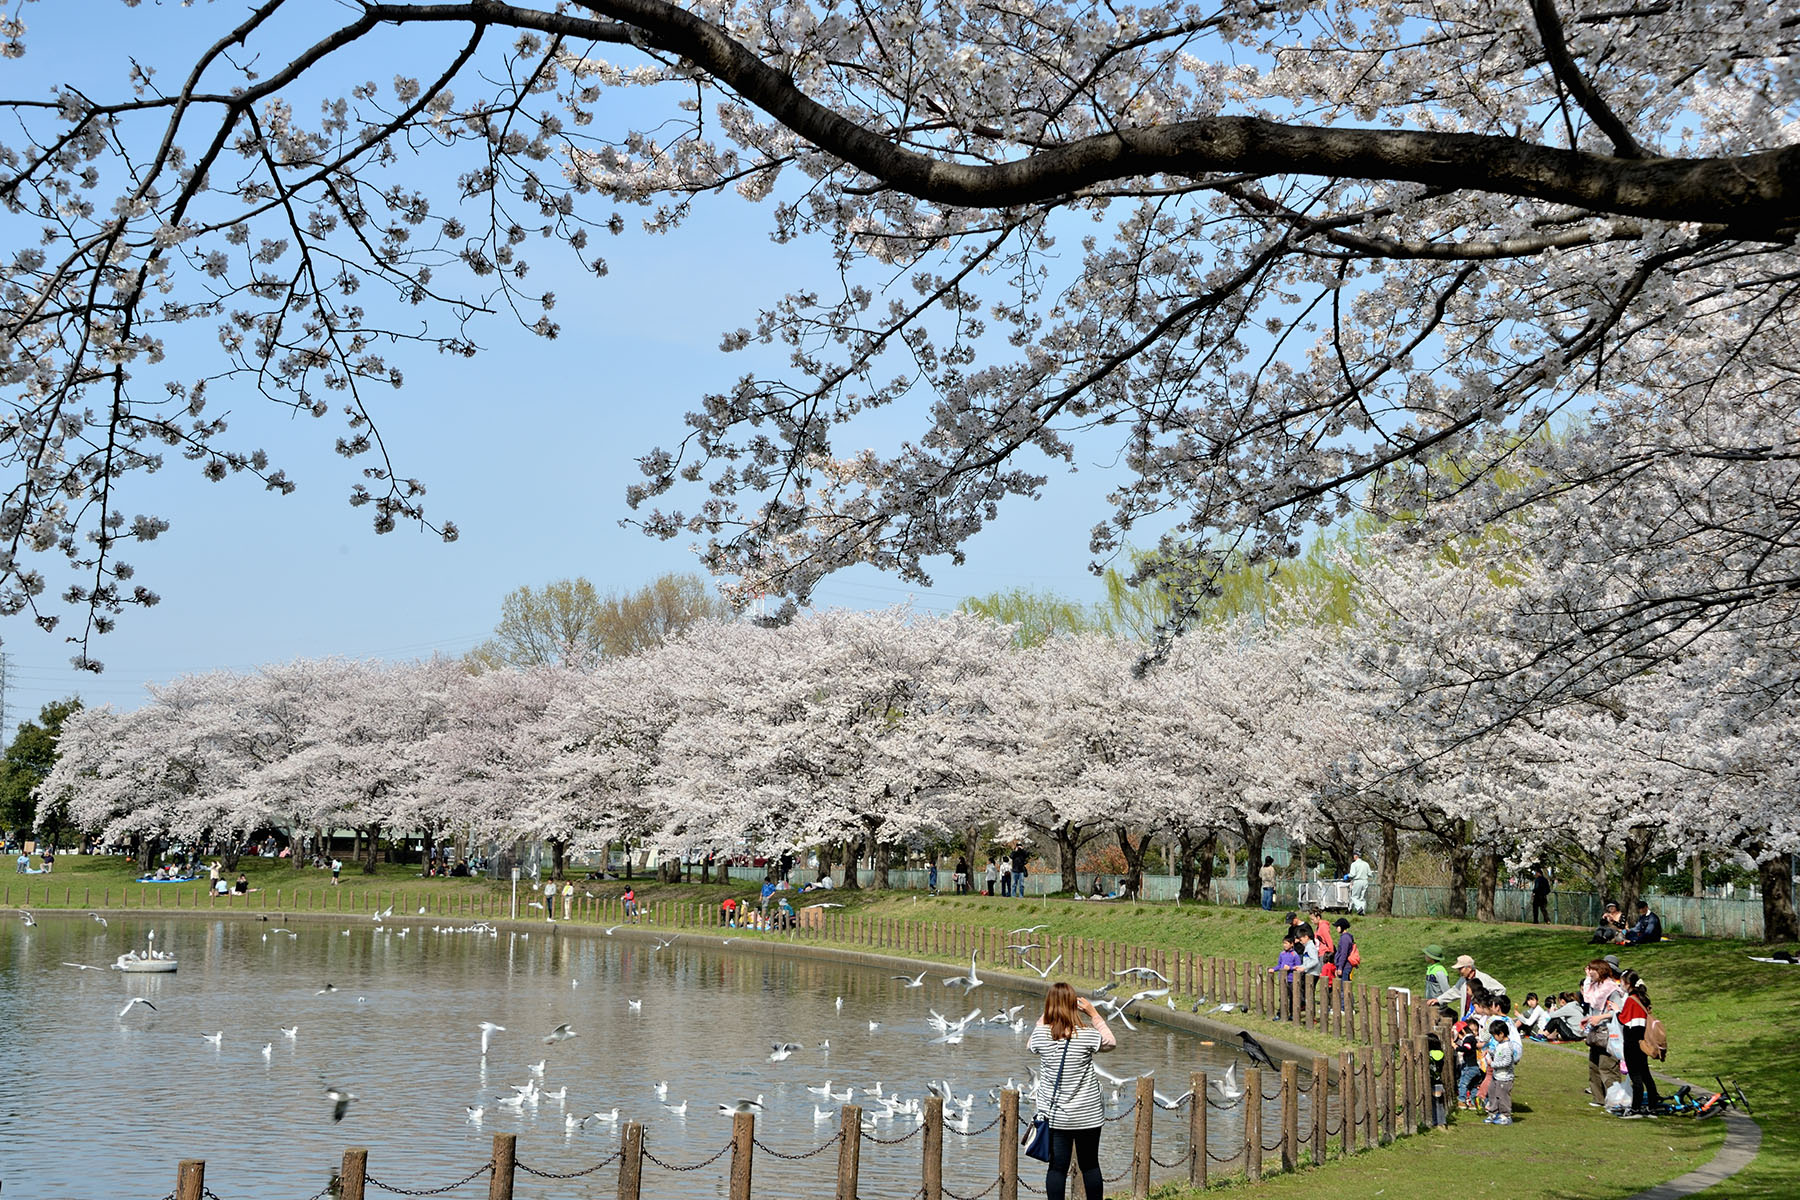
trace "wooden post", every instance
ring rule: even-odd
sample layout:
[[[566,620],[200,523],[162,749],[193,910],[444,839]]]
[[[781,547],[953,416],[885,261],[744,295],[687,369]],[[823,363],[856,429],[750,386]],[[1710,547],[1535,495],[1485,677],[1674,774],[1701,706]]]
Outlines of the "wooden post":
[[[1153,1123],[1156,1106],[1153,1077],[1141,1074],[1136,1081],[1135,1121],[1132,1164],[1133,1196],[1140,1200],[1148,1196],[1150,1185]]]
[[[1018,1200],[1018,1147],[1019,1092],[1013,1088],[1001,1091],[1001,1114],[999,1160],[999,1200]]]
[[[1378,1092],[1381,1110],[1381,1119],[1378,1134],[1381,1146],[1389,1144],[1394,1140],[1394,1117],[1397,1097],[1396,1058],[1392,1044],[1381,1046],[1382,1058],[1382,1073]]]
[[[1202,1071],[1190,1074],[1190,1144],[1191,1152],[1189,1164],[1188,1181],[1190,1189],[1198,1191],[1208,1187],[1208,1111],[1209,1107],[1207,1074]]]
[[[202,1200],[204,1193],[204,1160],[196,1159],[181,1160],[178,1166],[178,1179],[175,1191],[175,1200]]]
[[[628,1121],[625,1126],[622,1143],[617,1195],[619,1200],[640,1200],[643,1139],[643,1124],[637,1121]]]
[[[367,1155],[367,1148],[353,1147],[345,1150],[339,1175],[337,1200],[363,1200],[365,1187]]]
[[[489,1200],[512,1200],[515,1170],[516,1134],[495,1134],[493,1141],[492,1170]]]
[[[1312,1063],[1312,1078],[1310,1091],[1312,1128],[1311,1135],[1311,1161],[1315,1166],[1325,1162],[1328,1156],[1328,1146],[1329,1060],[1323,1056],[1315,1056]]]
[[[840,1136],[835,1200],[857,1200],[861,1134],[861,1107],[850,1103],[841,1107]]]
[[[1417,1132],[1416,1081],[1415,1076],[1416,1060],[1413,1039],[1409,1036],[1395,1046],[1395,1065],[1401,1067],[1402,1073],[1399,1083],[1402,1089],[1402,1124],[1398,1134],[1407,1135]]]
[[[1361,1093],[1361,1106],[1363,1119],[1363,1147],[1373,1149],[1377,1143],[1377,1111],[1379,1107],[1375,1087],[1374,1062],[1374,1048],[1372,1044],[1364,1047],[1361,1057],[1361,1068],[1359,1080],[1359,1089]]]
[[[1357,1100],[1358,1096],[1356,1062],[1354,1051],[1346,1050],[1339,1055],[1339,1089],[1340,1129],[1342,1157],[1348,1158],[1357,1151]]]
[[[1262,1173],[1262,1142],[1263,1108],[1261,1088],[1261,1068],[1251,1067],[1245,1070],[1244,1132],[1245,1168],[1247,1178],[1253,1182],[1260,1180]]]
[[[733,1142],[729,1188],[730,1200],[750,1200],[752,1177],[752,1159],[754,1148],[754,1113],[740,1112],[733,1115]]]
[[[943,1100],[941,1095],[934,1093],[925,1098],[922,1175],[923,1179],[923,1200],[942,1200],[943,1139],[944,1135]]]
[[[1362,989],[1361,997],[1362,1001],[1361,1036],[1360,1040],[1365,1044],[1372,1044],[1376,1038],[1372,1027],[1375,1017],[1375,1008],[1373,988],[1369,985],[1365,984]]]
[[[1280,1104],[1281,1121],[1280,1154],[1282,1170],[1290,1173],[1298,1169],[1298,1101],[1297,1064],[1292,1060],[1284,1060],[1281,1065]]]
[[[1455,1119],[1456,1081],[1455,1056],[1450,1051],[1453,1041],[1449,1021],[1444,1021],[1441,1026],[1440,1043],[1443,1050],[1441,1061],[1441,1083],[1445,1099],[1441,1124],[1447,1125]]]

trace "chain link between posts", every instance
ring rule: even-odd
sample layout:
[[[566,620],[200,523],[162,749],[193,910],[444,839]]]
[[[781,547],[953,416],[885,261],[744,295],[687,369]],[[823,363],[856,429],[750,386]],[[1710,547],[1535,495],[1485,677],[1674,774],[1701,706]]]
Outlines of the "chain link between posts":
[[[959,1136],[970,1137],[975,1137],[986,1133],[994,1128],[999,1124],[1001,1117],[997,1115],[987,1124],[978,1129],[967,1131],[958,1129],[952,1126],[945,1126],[949,1131]]]
[[[666,1162],[658,1158],[646,1148],[642,1151],[643,1158],[657,1166],[669,1171],[679,1173],[692,1172],[711,1165],[733,1149],[734,1142],[728,1141],[722,1148],[711,1156],[697,1163],[690,1165],[678,1165]]]
[[[443,1194],[461,1187],[484,1175],[491,1174],[493,1170],[492,1160],[483,1164],[468,1175],[454,1183],[437,1188],[411,1189],[384,1184],[372,1175],[365,1176],[365,1183],[380,1190],[401,1195],[413,1195],[418,1196]]]
[[[789,1154],[774,1149],[759,1139],[753,1139],[753,1143],[756,1148],[776,1158],[792,1161],[810,1158],[820,1154],[841,1142],[843,1135],[841,1129],[826,1142],[811,1150]]]
[[[593,1174],[621,1160],[623,1156],[623,1150],[615,1152],[607,1158],[590,1167],[566,1173],[560,1173],[536,1169],[522,1162],[514,1161],[517,1169],[535,1177],[550,1179],[574,1179]]]
[[[1166,1162],[1156,1157],[1153,1150],[1150,1155],[1151,1161],[1157,1166],[1167,1169],[1173,1169],[1187,1164],[1193,1157],[1192,1149],[1187,1153],[1175,1160]]]
[[[1103,1116],[1103,1123],[1111,1123],[1119,1121],[1134,1113],[1136,1102],[1134,1097],[1132,1104],[1128,1106],[1117,1114],[1112,1116]]]
[[[988,1187],[979,1192],[969,1195],[964,1195],[956,1193],[947,1187],[942,1188],[943,1194],[953,1200],[978,1200],[996,1190],[1000,1185],[1002,1181],[998,1176]]]
[[[865,1141],[880,1145],[889,1146],[902,1144],[923,1133],[925,1126],[920,1123],[907,1133],[893,1139],[885,1139],[877,1137],[865,1129],[861,1135]]]

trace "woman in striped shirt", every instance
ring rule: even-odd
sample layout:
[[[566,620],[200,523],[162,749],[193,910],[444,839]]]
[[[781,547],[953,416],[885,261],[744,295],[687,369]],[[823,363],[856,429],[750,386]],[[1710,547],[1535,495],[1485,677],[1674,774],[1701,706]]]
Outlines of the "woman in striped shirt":
[[[1047,1200],[1064,1200],[1066,1181],[1072,1157],[1080,1166],[1085,1196],[1097,1200],[1105,1194],[1098,1153],[1103,1114],[1101,1090],[1093,1065],[1094,1055],[1115,1049],[1117,1040],[1090,1000],[1079,997],[1069,983],[1058,981],[1046,997],[1044,1011],[1030,1037],[1028,1048],[1041,1058],[1034,1095],[1037,1112],[1049,1117],[1050,1155],[1045,1184]]]

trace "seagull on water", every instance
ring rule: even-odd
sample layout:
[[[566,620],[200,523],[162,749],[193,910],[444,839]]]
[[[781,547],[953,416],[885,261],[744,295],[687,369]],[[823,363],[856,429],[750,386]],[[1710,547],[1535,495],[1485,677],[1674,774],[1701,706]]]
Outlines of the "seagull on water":
[[[135,1006],[142,1005],[156,1012],[155,1006],[148,1000],[142,997],[133,997],[118,1014],[121,1019],[130,1014],[130,1013]]]
[[[482,1124],[486,1107],[477,1105],[478,1106],[465,1106],[468,1122],[478,1126]]]
[[[616,1106],[606,1113],[596,1112],[589,1115],[588,1120],[606,1123],[615,1123],[619,1120],[620,1110]]]
[[[534,1064],[528,1064],[528,1070],[532,1076],[541,1078],[544,1074],[547,1064],[547,1059],[543,1059]]]
[[[327,983],[323,987],[314,993],[316,995],[324,995],[336,992],[338,989],[335,984]]]
[[[672,1114],[678,1116],[684,1116],[688,1108],[688,1102],[685,1100],[678,1105],[663,1104],[662,1107]]]
[[[203,1039],[217,1048],[222,1048],[222,1030],[211,1034],[202,1034]]]
[[[488,1051],[492,1034],[496,1032],[505,1032],[505,1027],[492,1022],[484,1021],[478,1025],[481,1035],[481,1053],[484,1058]]]
[[[290,1040],[294,1040],[297,1037],[298,1025],[292,1026],[282,1026],[278,1029],[284,1037]]]
[[[639,999],[628,999],[628,1007],[630,1011],[637,1012],[642,1011],[643,1000]]]
[[[273,1046],[272,1042],[266,1043],[260,1052],[266,1061],[272,1060]]]
[[[653,1092],[656,1094],[659,1100],[666,1100],[669,1086],[667,1081],[663,1080],[652,1087]]]
[[[827,1079],[822,1086],[808,1086],[807,1091],[813,1094],[825,1097],[831,1096],[831,1080]]]

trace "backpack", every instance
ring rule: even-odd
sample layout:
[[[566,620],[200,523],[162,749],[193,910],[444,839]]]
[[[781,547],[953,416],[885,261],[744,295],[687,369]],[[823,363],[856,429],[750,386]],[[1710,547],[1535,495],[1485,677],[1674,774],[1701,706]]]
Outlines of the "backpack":
[[[1661,1061],[1666,1059],[1668,1045],[1665,1026],[1656,1016],[1652,1015],[1647,1018],[1642,1044],[1642,1048],[1647,1056]]]
[[[1347,965],[1351,968],[1356,968],[1361,964],[1360,947],[1353,941],[1347,959]]]

